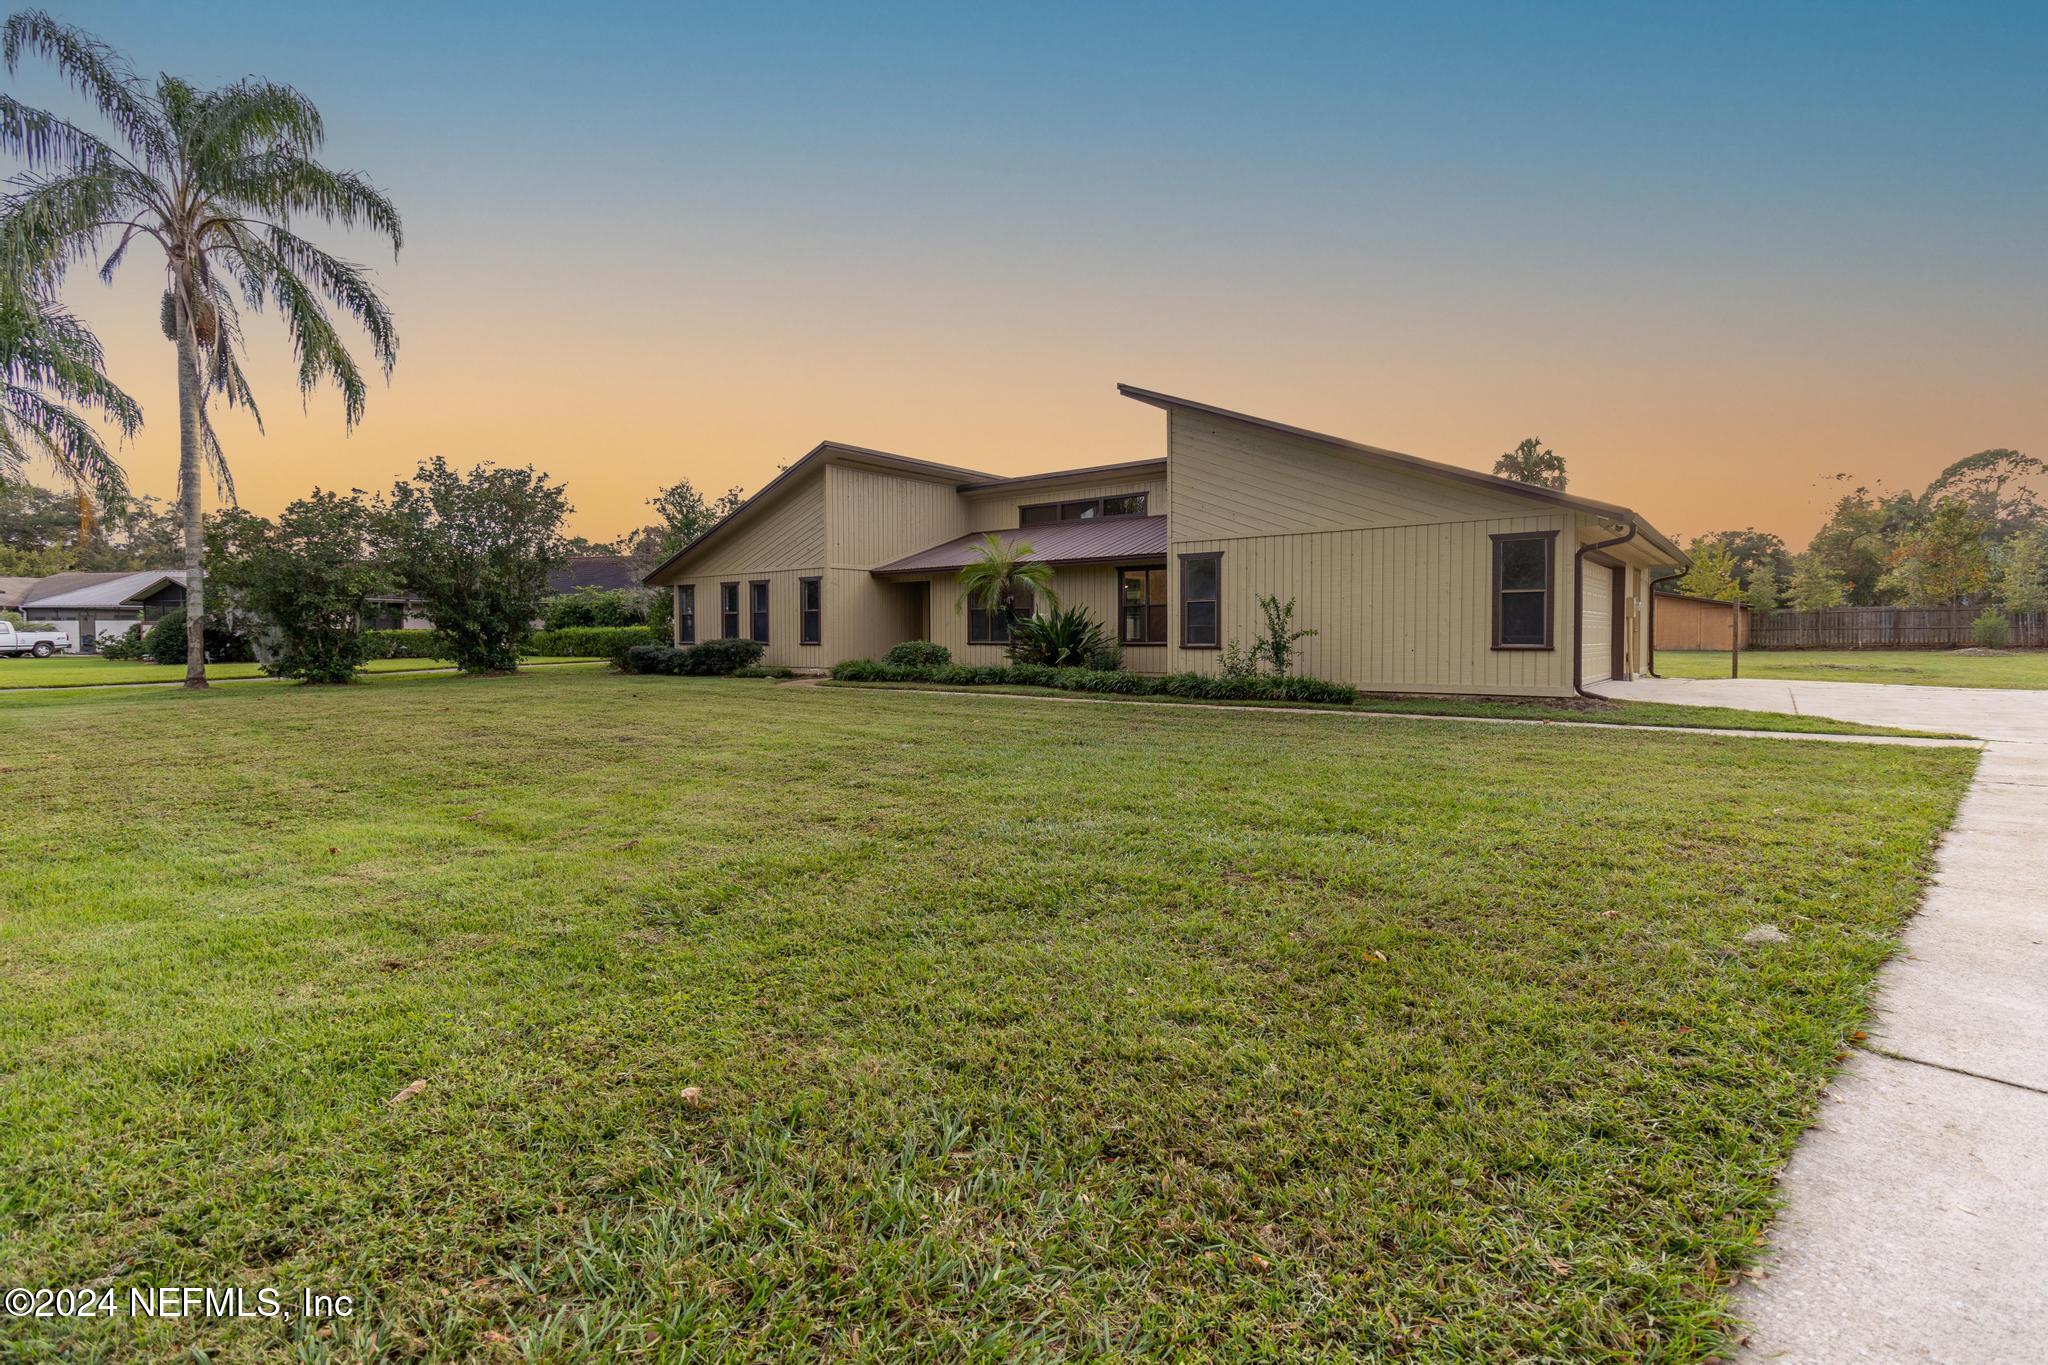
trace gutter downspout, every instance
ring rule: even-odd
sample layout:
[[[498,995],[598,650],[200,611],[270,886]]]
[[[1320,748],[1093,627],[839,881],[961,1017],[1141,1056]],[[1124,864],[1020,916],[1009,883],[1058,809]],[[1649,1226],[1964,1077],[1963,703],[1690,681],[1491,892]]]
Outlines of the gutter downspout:
[[[1634,520],[1628,523],[1628,531],[1619,537],[1582,546],[1575,551],[1573,566],[1574,594],[1573,686],[1577,695],[1591,699],[1602,700],[1583,687],[1583,568],[1585,556],[1591,552],[1620,546],[1635,539],[1640,528]]]
[[[1647,653],[1647,677],[1660,678],[1655,669],[1656,658],[1655,629],[1656,603],[1658,585],[1675,581],[1684,576],[1682,573],[1674,572],[1663,577],[1651,579],[1648,584],[1649,602],[1649,641]]]

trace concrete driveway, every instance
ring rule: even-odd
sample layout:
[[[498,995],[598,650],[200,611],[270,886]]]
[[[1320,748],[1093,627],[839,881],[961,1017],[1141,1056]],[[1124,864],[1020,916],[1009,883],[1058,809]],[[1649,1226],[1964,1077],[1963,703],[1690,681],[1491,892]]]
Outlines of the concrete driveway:
[[[2048,692],[1761,680],[1643,680],[1595,687],[1608,697],[1783,711],[1976,734],[1990,741],[1955,823],[1938,854],[1933,885],[1883,976],[1869,1039],[1846,1064],[1781,1178],[1786,1207],[1774,1226],[1764,1277],[1745,1284],[1736,1307],[1752,1324],[1748,1358],[1784,1362],[1935,1361],[1987,1365],[2048,1360]]]

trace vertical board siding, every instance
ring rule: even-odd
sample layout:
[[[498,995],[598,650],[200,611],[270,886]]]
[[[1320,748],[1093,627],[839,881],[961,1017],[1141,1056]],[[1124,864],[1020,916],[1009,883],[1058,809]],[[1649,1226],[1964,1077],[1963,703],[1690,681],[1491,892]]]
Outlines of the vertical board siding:
[[[828,541],[826,559],[832,568],[867,570],[960,536],[971,529],[965,502],[952,483],[834,463],[826,471]]]
[[[1848,607],[1816,612],[1775,611],[1753,621],[1751,641],[1756,648],[1867,649],[1953,648],[1974,646],[1973,622],[1988,608],[1980,606],[1921,608],[1895,607]],[[2048,648],[2048,611],[2008,613],[2007,647]],[[1663,615],[1670,602],[1659,601],[1659,645],[1664,648],[1683,648],[1687,646],[1664,644]],[[1725,627],[1717,646],[1727,647]]]
[[[1741,623],[1741,648],[1750,647],[1752,640],[1752,612],[1746,607],[1736,609],[1728,603],[1710,602],[1688,597],[1660,594],[1656,606],[1655,640],[1657,648],[1673,650],[1728,650],[1731,644],[1731,621],[1738,618]]]
[[[826,562],[826,515],[825,472],[822,468],[793,487],[777,495],[774,502],[748,511],[744,520],[719,535],[682,567],[689,578],[674,581],[691,581],[707,575],[749,573],[760,578],[773,571],[823,566]]]
[[[791,569],[742,571],[704,575],[693,572],[678,583],[695,586],[697,638],[699,642],[721,638],[720,584],[736,580],[740,585],[739,637],[750,637],[749,582],[757,579],[769,581],[770,639],[761,661],[765,664],[807,669],[825,667],[828,662],[823,645],[800,645],[799,578],[825,576],[824,565]],[[824,602],[824,639],[830,642],[833,623],[829,593]]]
[[[1024,490],[988,490],[966,496],[969,520],[966,530],[984,531],[1016,528],[1019,524],[1019,511],[1024,506],[1129,493],[1147,494],[1147,515],[1165,514],[1167,494],[1166,479],[1153,475],[1112,480],[1097,477],[1068,483],[1046,483]]]
[[[957,576],[949,575],[929,578],[931,596],[932,640],[947,647],[956,663],[997,666],[1008,662],[1006,646],[967,643],[968,616],[964,605],[960,605]],[[1056,571],[1054,586],[1061,608],[1083,607],[1113,640],[1117,631],[1119,576],[1115,566],[1077,566]],[[1124,646],[1124,667],[1140,673],[1167,672],[1169,650],[1162,646]]]

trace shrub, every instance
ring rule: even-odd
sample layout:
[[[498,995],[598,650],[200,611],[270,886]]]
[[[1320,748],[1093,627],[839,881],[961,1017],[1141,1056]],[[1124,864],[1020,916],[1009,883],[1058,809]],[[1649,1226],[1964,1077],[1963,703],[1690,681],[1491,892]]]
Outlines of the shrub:
[[[1085,608],[1055,609],[1016,621],[1012,627],[1010,653],[1014,663],[1059,667],[1080,666],[1089,654],[1099,650],[1108,642],[1100,624],[1092,620]]]
[[[663,643],[662,636],[649,626],[623,626],[619,627],[566,627],[536,632],[523,647],[522,653],[532,656],[573,657],[602,657],[622,668],[626,650],[636,645]]]
[[[1987,609],[1973,621],[1972,630],[1976,645],[1981,648],[1998,649],[2006,647],[2009,637],[2009,621],[2003,613],[1995,609]]]
[[[96,646],[98,655],[105,659],[117,661],[141,661],[149,655],[140,623],[131,625],[121,635],[101,637]]]
[[[885,655],[883,662],[892,665],[906,667],[934,667],[946,665],[952,661],[948,647],[926,640],[911,640],[894,645]]]
[[[427,659],[444,660],[449,657],[449,645],[439,631],[430,629],[371,630],[363,633],[366,659]]]
[[[622,665],[627,672],[683,676],[725,676],[758,663],[765,646],[759,641],[727,639],[711,641],[680,648],[654,644],[633,645],[626,649]]]
[[[772,679],[787,679],[795,676],[794,670],[785,666],[773,666],[757,665],[734,669],[730,676],[737,678]]]
[[[621,589],[606,590],[586,588],[548,599],[543,606],[542,619],[548,631],[576,628],[613,628],[643,625],[648,621],[648,604],[644,594]]]
[[[160,663],[183,664],[186,660],[187,638],[185,614],[181,608],[167,613],[149,629],[143,638],[143,650],[148,657]],[[211,663],[254,662],[255,656],[252,642],[247,635],[227,625],[212,620],[205,631],[205,657]]]
[[[210,579],[231,603],[263,620],[275,655],[265,660],[265,672],[310,683],[348,683],[369,659],[361,625],[370,597],[388,586],[385,575],[366,549],[373,511],[360,494],[340,495],[316,489],[308,498],[292,501],[273,522],[236,508],[222,513],[209,534],[208,552],[214,564]]]
[[[1262,674],[1231,676],[1188,673],[1154,677],[1131,672],[1029,664],[1005,666],[981,665],[945,665],[934,667],[910,667],[869,660],[849,660],[833,666],[832,679],[849,682],[925,682],[954,686],[1032,686],[1079,692],[1119,695],[1165,695],[1194,700],[1223,701],[1272,701],[1348,705],[1356,701],[1357,689],[1349,684],[1305,677]]]
[[[1079,664],[1083,669],[1099,672],[1123,672],[1123,652],[1120,643],[1105,636],[1085,653]]]

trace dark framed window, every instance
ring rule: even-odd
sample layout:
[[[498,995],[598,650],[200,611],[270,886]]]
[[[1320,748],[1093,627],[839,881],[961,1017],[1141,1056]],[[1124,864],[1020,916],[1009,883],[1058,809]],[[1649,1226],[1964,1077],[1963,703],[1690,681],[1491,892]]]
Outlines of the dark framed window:
[[[676,614],[679,642],[685,645],[694,644],[696,640],[695,600],[694,585],[684,585],[677,588]]]
[[[766,644],[769,640],[769,601],[770,583],[765,580],[749,581],[750,639]]]
[[[1132,645],[1163,645],[1168,643],[1167,622],[1167,570],[1160,566],[1120,569],[1120,642]]]
[[[804,645],[817,645],[821,643],[822,633],[822,590],[820,577],[799,578],[800,643]]]
[[[736,581],[720,584],[721,638],[730,639],[740,638],[740,586]]]
[[[1181,647],[1186,648],[1218,648],[1220,639],[1220,607],[1221,551],[1181,555],[1180,562]]]
[[[1022,506],[1019,510],[1019,525],[1024,526],[1062,521],[1127,516],[1143,516],[1147,514],[1147,494],[1141,492],[1085,499]]]
[[[1498,534],[1492,535],[1492,648],[1498,650],[1548,650],[1553,648],[1552,630],[1557,530]]]
[[[1009,621],[1001,614],[971,602],[968,608],[968,643],[973,644],[1008,644],[1011,637]],[[1015,615],[1021,619],[1035,615],[1035,600],[1029,590],[1020,590],[1014,598]]]

